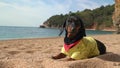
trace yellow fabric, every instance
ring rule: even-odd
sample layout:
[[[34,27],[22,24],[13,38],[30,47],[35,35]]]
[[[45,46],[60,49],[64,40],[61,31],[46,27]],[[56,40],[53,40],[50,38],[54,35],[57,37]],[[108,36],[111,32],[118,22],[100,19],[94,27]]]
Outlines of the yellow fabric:
[[[99,52],[96,41],[91,37],[85,37],[81,40],[80,41],[80,42],[69,50],[70,51],[65,51],[64,47],[62,47],[61,52],[70,57],[71,58],[78,60],[80,59],[84,59],[95,56],[99,55]]]

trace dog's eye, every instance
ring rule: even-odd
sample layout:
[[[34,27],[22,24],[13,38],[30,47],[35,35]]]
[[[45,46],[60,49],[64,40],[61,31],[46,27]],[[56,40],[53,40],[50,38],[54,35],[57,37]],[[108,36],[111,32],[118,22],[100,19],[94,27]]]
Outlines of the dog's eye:
[[[67,29],[70,28],[72,32],[75,28],[75,23],[73,22],[70,23],[68,23],[68,25],[66,27]]]
[[[72,20],[68,20],[67,22],[72,22]]]

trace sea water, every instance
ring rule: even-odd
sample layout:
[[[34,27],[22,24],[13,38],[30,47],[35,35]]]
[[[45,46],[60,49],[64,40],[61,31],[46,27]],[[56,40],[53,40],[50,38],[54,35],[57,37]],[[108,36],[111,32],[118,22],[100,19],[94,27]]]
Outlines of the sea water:
[[[32,27],[22,27],[8,26],[0,26],[0,40],[5,40],[14,39],[18,39],[33,38],[43,38],[54,37],[58,37],[58,36],[60,32],[60,30],[58,29],[46,28]],[[105,31],[91,30],[86,30],[86,34],[89,35],[95,35],[108,34],[112,34],[115,32],[111,31]],[[65,32],[61,35],[64,36]]]

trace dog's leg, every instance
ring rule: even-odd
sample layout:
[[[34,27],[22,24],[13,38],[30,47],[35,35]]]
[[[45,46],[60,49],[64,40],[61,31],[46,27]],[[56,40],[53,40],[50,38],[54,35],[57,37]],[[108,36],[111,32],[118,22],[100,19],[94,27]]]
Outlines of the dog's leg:
[[[106,53],[106,49],[105,45],[101,42],[97,40],[96,40],[98,48],[100,52],[100,54],[105,54]]]
[[[52,55],[52,59],[58,59],[65,58],[67,56],[65,54],[61,53],[57,54],[59,55],[53,56]]]

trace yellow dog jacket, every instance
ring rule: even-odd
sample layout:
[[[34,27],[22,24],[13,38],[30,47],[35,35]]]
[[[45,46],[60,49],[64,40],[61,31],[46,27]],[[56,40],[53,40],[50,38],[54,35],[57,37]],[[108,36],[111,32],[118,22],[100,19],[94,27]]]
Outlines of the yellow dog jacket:
[[[66,51],[64,47],[62,47],[61,52],[62,53],[70,57],[71,58],[78,60],[80,59],[84,59],[92,57],[99,55],[99,53],[100,53],[98,49],[97,44],[94,38],[90,37],[82,37],[84,38],[80,40],[75,46],[71,48],[67,51]]]

